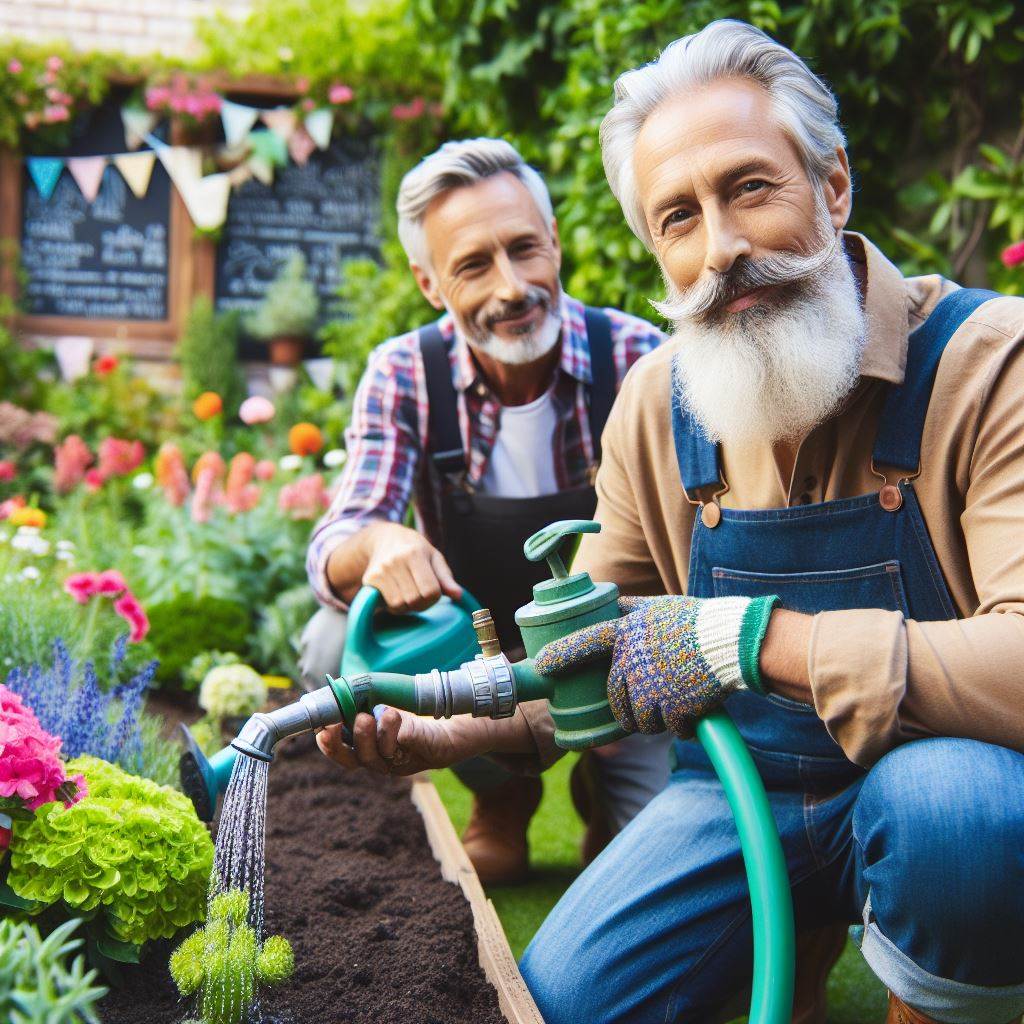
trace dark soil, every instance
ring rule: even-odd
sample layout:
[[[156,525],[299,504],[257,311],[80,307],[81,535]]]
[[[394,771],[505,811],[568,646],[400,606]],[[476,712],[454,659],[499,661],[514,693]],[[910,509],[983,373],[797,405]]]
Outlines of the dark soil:
[[[479,967],[471,910],[457,887],[443,880],[430,850],[420,816],[409,799],[407,782],[346,773],[322,757],[309,739],[285,743],[270,769],[266,851],[266,933],[285,935],[293,945],[297,971],[287,984],[266,994],[265,1020],[315,1024],[493,1024],[502,1021],[496,994]],[[187,1015],[167,972],[168,945],[160,944],[136,967],[126,969],[124,986],[113,991],[98,1005],[104,1024],[172,1024]]]

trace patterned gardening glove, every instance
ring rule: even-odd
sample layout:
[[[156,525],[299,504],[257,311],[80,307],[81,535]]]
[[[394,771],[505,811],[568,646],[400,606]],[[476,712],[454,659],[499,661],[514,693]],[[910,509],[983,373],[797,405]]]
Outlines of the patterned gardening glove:
[[[694,722],[736,690],[747,689],[764,694],[758,665],[759,653],[776,597],[729,597],[706,599],[667,596],[654,598],[619,598],[620,618],[590,626],[545,645],[534,662],[539,672],[553,676],[611,656],[607,696],[616,719],[626,732],[656,733],[668,730],[685,738],[692,735]]]

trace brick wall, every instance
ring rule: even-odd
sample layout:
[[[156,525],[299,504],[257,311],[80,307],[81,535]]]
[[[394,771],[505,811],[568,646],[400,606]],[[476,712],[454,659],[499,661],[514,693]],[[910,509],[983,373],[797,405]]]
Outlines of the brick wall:
[[[170,55],[188,55],[193,45],[193,27],[195,20],[219,10],[232,17],[243,17],[251,7],[251,0],[0,0],[0,38],[12,36],[40,42],[64,39],[77,49],[113,50],[130,54],[161,52]]]

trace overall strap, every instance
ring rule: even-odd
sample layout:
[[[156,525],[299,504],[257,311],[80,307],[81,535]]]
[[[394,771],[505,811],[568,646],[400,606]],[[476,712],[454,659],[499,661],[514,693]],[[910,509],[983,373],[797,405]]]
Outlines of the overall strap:
[[[995,291],[961,288],[944,297],[936,306],[926,321],[909,335],[906,369],[903,384],[890,386],[880,418],[872,457],[875,464],[900,469],[915,475],[920,467],[920,452],[923,427],[939,362],[946,346],[953,335],[981,304],[999,295]]]
[[[696,503],[698,499],[695,495],[700,488],[720,485],[721,481],[717,445],[709,440],[692,414],[683,407],[675,386],[672,373],[669,381],[673,436],[676,456],[683,488],[689,501]]]
[[[419,329],[418,338],[424,366],[428,405],[428,430],[427,447],[434,466],[443,477],[461,475],[467,469],[458,418],[457,392],[453,382],[448,346],[436,322]]]
[[[616,395],[616,377],[610,319],[604,311],[593,307],[585,307],[584,312],[587,338],[590,356],[592,381],[590,395],[589,422],[596,463],[601,459],[601,436]]]

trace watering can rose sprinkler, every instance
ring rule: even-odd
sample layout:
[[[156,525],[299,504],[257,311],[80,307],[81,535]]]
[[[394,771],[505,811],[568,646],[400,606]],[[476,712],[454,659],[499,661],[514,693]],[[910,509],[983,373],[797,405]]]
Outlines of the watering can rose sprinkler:
[[[452,669],[410,674],[374,671],[328,678],[328,684],[281,709],[253,715],[229,747],[207,760],[185,729],[188,748],[182,757],[182,784],[203,817],[211,818],[218,794],[225,789],[238,753],[270,762],[276,744],[286,737],[341,723],[351,727],[357,714],[382,704],[441,719],[460,714],[497,719],[510,717],[521,701],[546,699],[555,725],[555,742],[565,750],[582,750],[610,743],[625,736],[607,701],[607,662],[584,666],[564,675],[546,676],[536,671],[533,659],[548,642],[619,616],[618,588],[612,583],[594,583],[588,573],[571,573],[566,569],[583,533],[599,532],[600,524],[582,519],[555,523],[529,538],[523,549],[529,561],[547,560],[553,576],[533,587],[533,600],[515,613],[528,658],[514,664],[502,653],[489,612],[481,608],[472,615],[481,653]],[[737,824],[751,896],[754,955],[750,1024],[788,1024],[791,1015],[794,971],[794,926],[788,874],[774,819],[759,775],[741,736],[726,712],[718,707],[695,724],[695,734],[719,775]]]

